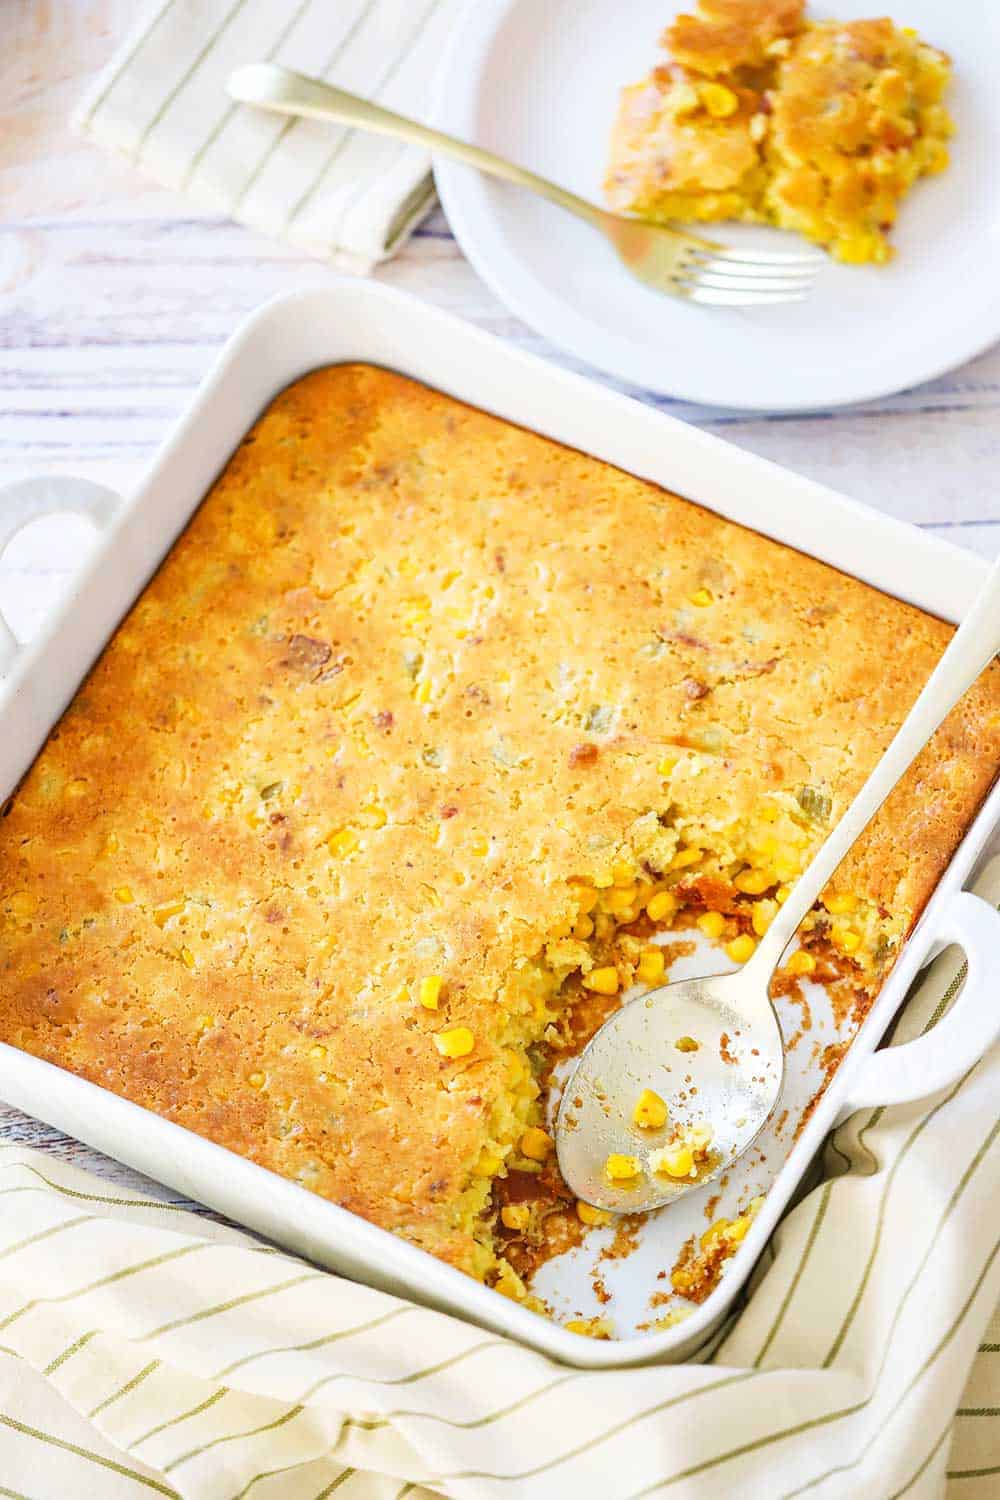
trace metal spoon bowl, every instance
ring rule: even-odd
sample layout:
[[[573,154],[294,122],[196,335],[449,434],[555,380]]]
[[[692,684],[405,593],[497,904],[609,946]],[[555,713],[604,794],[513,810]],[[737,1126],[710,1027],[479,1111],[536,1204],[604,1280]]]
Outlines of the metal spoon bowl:
[[[1000,561],[875,769],[795,885],[748,963],[736,974],[680,981],[641,995],[610,1017],[587,1045],[564,1089],[556,1122],[556,1150],[563,1179],[582,1201],[615,1212],[647,1211],[667,1203],[721,1175],[751,1146],[779,1100],[784,1073],[784,1054],[779,1024],[768,993],[772,975],[802,921],[819,898],[838,865],[950,711],[1000,649]],[[657,1169],[650,1156],[692,1124],[708,1124],[712,1133],[707,1158],[686,1177],[676,1179]],[[635,1103],[645,1088],[653,1089],[668,1105],[667,1123],[658,1131],[641,1130],[632,1122]],[[608,1179],[609,1154],[637,1157],[641,1170],[625,1184]],[[685,1036],[697,1042],[697,1050],[679,1051],[676,1043]]]
[[[748,1149],[763,1127],[780,1092],[784,1068],[782,1039],[775,1014],[754,975],[745,970],[732,974],[682,981],[644,994],[623,1007],[603,1025],[587,1047],[562,1096],[556,1135],[560,1171],[579,1198],[601,1208],[623,1213],[662,1206],[712,1178]],[[706,1158],[695,1178],[675,1179],[654,1170],[649,1159],[668,1144],[675,1131],[708,1123],[713,1131]],[[667,1124],[659,1130],[637,1129],[631,1121],[635,1102],[646,1087],[670,1103]],[[639,1157],[643,1174],[628,1186],[609,1181],[603,1168],[611,1152]]]

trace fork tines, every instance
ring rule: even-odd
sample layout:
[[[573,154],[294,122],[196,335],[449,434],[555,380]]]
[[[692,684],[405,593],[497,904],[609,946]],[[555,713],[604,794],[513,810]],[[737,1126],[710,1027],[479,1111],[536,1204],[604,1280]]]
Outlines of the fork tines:
[[[818,271],[826,258],[814,252],[783,252],[723,250],[691,247],[677,272],[675,283],[678,292],[689,299],[707,305],[756,305],[803,301],[808,294]]]

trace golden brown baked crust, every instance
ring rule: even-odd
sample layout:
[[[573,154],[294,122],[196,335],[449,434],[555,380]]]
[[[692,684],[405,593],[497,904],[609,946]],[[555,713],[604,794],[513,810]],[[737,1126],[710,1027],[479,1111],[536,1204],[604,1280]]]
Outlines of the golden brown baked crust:
[[[803,24],[806,0],[700,0],[695,14],[680,14],[663,35],[664,43],[678,63],[694,72],[712,77],[744,68],[761,67],[767,62],[774,44],[797,33]]]
[[[635,944],[597,950],[581,937],[580,912],[623,891],[672,889],[683,902],[723,890],[749,911],[738,872],[765,870],[769,890],[807,858],[882,750],[950,636],[943,623],[650,484],[381,369],[351,364],[315,372],[286,390],[256,424],[101,657],[0,820],[0,1038],[72,1070],[273,1169],[480,1276],[497,1273],[488,1202],[492,1175],[514,1162],[538,1092],[523,1057],[559,1009],[558,982],[607,961],[627,984],[635,971]],[[993,669],[951,717],[836,882],[879,916],[884,970],[986,792],[1000,759],[1000,669]],[[474,1036],[467,1056],[441,1056],[434,1035],[463,1026]],[[418,984],[429,975],[444,979],[438,1010],[421,1006]]]

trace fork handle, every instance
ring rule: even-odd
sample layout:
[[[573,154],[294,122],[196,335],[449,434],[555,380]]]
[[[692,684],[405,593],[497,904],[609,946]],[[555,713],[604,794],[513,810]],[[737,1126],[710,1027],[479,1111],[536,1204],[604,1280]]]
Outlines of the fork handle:
[[[592,224],[602,224],[608,216],[600,207],[547,179],[487,150],[400,115],[342,89],[275,64],[262,63],[243,66],[230,75],[226,88],[233,99],[286,115],[330,120],[363,130],[393,137],[452,157],[487,174],[524,187]]]

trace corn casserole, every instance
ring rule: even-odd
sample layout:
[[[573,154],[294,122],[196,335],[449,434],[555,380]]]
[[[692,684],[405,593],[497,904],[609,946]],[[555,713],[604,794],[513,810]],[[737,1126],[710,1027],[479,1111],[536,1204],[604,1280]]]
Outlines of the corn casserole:
[[[320,369],[285,389],[253,427],[99,659],[0,817],[0,1039],[112,1090],[291,1179],[517,1298],[527,1295],[510,1247],[539,1239],[558,1189],[543,1100],[550,1063],[574,1038],[574,1016],[604,1014],[631,985],[658,985],[666,968],[655,934],[694,921],[737,962],[749,955],[802,868],[873,766],[951,636],[947,624],[656,486],[380,368],[357,364]],[[793,973],[835,955],[863,995],[873,996],[990,785],[1000,760],[1000,668],[992,669],[951,715],[844,864],[804,929]],[[608,1218],[580,1204],[581,1231]]]
[[[941,101],[950,78],[950,60],[908,28],[897,28],[889,19],[806,21],[804,0],[702,0],[697,13],[680,15],[662,37],[670,59],[623,92],[612,141],[606,191],[613,208],[654,220],[745,220],[801,232],[843,261],[884,263],[893,253],[888,237],[903,197],[919,177],[945,170],[953,125]]]

